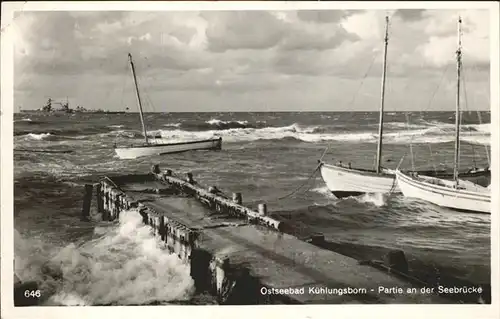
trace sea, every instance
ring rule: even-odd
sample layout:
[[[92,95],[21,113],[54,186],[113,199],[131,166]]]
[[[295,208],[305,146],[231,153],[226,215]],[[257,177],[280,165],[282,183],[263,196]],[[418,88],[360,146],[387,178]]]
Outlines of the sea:
[[[384,252],[398,248],[405,252],[411,269],[426,271],[431,269],[474,283],[490,283],[490,215],[457,212],[398,195],[368,195],[337,199],[328,190],[316,170],[320,158],[327,162],[350,162],[353,167],[374,168],[377,140],[379,112],[152,113],[144,114],[149,134],[161,135],[161,139],[173,142],[223,136],[222,151],[198,151],[120,161],[115,155],[112,147],[142,142],[143,136],[138,114],[22,112],[14,115],[14,218],[15,272],[23,281],[36,280],[45,294],[43,305],[139,305],[162,304],[210,304],[216,302],[211,296],[196,293],[187,266],[168,253],[136,214],[125,211],[117,222],[103,222],[94,214],[91,221],[81,221],[84,184],[97,182],[104,175],[148,172],[154,163],[178,173],[192,172],[195,179],[203,185],[215,185],[225,193],[242,192],[244,205],[254,207],[264,201],[273,215],[287,217],[325,235],[326,240],[335,244],[336,250],[359,259],[381,259]],[[387,112],[385,116],[382,166],[389,168],[451,168],[453,162],[455,133],[454,112]],[[460,168],[489,166],[490,136],[490,112],[464,112],[462,119]],[[47,263],[60,267],[58,277],[47,271]]]

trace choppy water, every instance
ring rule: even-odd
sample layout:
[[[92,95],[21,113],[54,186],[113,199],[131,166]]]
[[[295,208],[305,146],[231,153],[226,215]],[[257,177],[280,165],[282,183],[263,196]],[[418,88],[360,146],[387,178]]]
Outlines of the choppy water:
[[[242,192],[244,201],[250,205],[267,200],[269,210],[301,222],[322,233],[345,251],[357,246],[354,256],[372,255],[379,248],[401,248],[408,254],[411,266],[414,260],[443,269],[458,277],[476,282],[490,283],[490,216],[460,213],[402,197],[366,195],[359,198],[336,199],[328,192],[319,176],[294,196],[278,199],[290,193],[307,181],[327,145],[331,148],[324,159],[350,161],[357,167],[373,168],[377,137],[378,113],[204,113],[146,114],[146,120],[151,131],[171,141],[210,137],[217,135],[223,136],[223,150],[219,152],[193,152],[123,161],[116,158],[112,148],[114,144],[125,144],[141,139],[141,130],[137,114],[61,114],[24,113],[15,115],[14,142],[17,150],[66,149],[74,153],[57,154],[16,151],[14,157],[15,236],[16,271],[25,280],[33,279],[42,281],[52,297],[45,304],[141,304],[181,302],[206,303],[213,301],[195,295],[187,267],[161,249],[158,242],[133,214],[123,214],[119,223],[108,223],[95,220],[89,223],[80,220],[82,187],[85,182],[96,181],[102,174],[147,172],[154,162],[179,172],[190,171],[205,185],[216,185],[228,192]],[[386,114],[383,161],[386,167],[395,168],[412,143],[416,167],[450,166],[453,158],[454,121],[452,112],[411,113],[409,125],[403,112]],[[474,114],[464,114],[461,167],[487,165],[485,146],[490,147],[489,113],[482,113],[482,125]],[[401,166],[410,167],[408,154]],[[47,276],[60,267],[62,274]]]

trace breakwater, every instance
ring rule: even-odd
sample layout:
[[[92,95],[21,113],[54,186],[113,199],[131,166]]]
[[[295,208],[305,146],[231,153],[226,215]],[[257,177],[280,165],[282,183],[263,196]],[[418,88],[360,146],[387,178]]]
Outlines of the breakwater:
[[[169,169],[162,171],[158,165],[154,165],[150,173],[104,177],[94,184],[85,184],[81,216],[82,220],[93,220],[92,207],[106,221],[116,221],[123,210],[134,211],[141,216],[143,223],[150,226],[153,233],[160,238],[164,249],[175,255],[189,267],[197,292],[215,295],[219,304],[284,304],[408,303],[490,303],[491,293],[489,288],[446,279],[445,273],[428,280],[413,275],[403,251],[388,251],[382,260],[357,260],[337,252],[334,242],[326,241],[323,234],[313,232],[302,224],[269,212],[265,202],[254,204],[254,208],[246,206],[241,193],[226,194],[215,186],[203,187],[190,172],[179,174]],[[15,305],[38,305],[24,295],[26,287],[37,286],[37,282],[26,282],[16,277],[15,292]],[[462,286],[476,289],[471,293],[439,292],[439,287],[449,287]],[[59,278],[61,274],[50,272],[51,276]]]
[[[113,221],[119,217],[120,211],[134,209],[141,215],[144,223],[150,225],[155,235],[159,236],[167,249],[190,266],[192,278],[198,291],[207,291],[216,296],[220,304],[328,303],[423,303],[447,302],[435,294],[415,294],[383,292],[383,288],[396,287],[403,289],[417,289],[418,284],[404,278],[407,267],[403,252],[394,252],[386,259],[386,263],[361,263],[354,259],[323,248],[324,235],[316,233],[306,234],[291,222],[270,217],[266,203],[259,203],[256,210],[244,206],[242,193],[237,193],[227,196],[214,185],[203,189],[189,172],[181,177],[169,169],[163,171],[155,164],[149,174],[106,177],[95,185],[97,209],[103,220]],[[93,191],[91,185],[86,185],[81,218],[89,218],[90,204]]]

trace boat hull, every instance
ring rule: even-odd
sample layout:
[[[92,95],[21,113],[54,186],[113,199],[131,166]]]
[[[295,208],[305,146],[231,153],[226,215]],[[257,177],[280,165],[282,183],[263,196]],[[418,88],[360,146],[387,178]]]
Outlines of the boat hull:
[[[338,198],[342,198],[352,196],[359,196],[366,193],[402,193],[397,182],[394,171],[384,170],[382,173],[378,174],[373,170],[353,169],[340,166],[323,163],[321,165],[321,174],[324,181],[330,191]],[[489,170],[478,170],[474,172],[464,172],[458,175],[461,179],[473,182],[482,186],[486,186],[490,184],[491,174]],[[419,174],[450,180],[453,179],[453,174],[443,171],[419,171]]]
[[[115,148],[115,152],[120,159],[134,159],[139,157],[169,154],[198,150],[220,150],[222,147],[222,141],[221,137],[216,139],[211,139],[205,140],[174,143],[153,144],[128,147],[119,147]]]
[[[341,198],[351,196],[358,196],[367,193],[388,193],[393,192],[398,193],[400,192],[395,179],[395,175],[386,172],[380,173],[376,173],[375,171],[352,169],[323,163],[320,168],[321,175],[328,188],[337,198]]]
[[[450,181],[423,176],[419,179],[397,170],[396,174],[397,182],[401,191],[405,197],[420,199],[442,207],[449,208],[460,211],[486,213],[491,213],[491,196],[485,187],[470,183],[475,186],[476,191],[469,189],[464,190],[451,188],[444,185],[454,182]],[[436,185],[431,183],[431,181],[440,182],[442,185]]]

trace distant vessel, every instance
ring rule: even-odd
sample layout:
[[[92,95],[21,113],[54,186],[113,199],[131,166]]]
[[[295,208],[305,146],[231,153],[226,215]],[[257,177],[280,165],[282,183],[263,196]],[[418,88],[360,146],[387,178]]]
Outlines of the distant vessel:
[[[139,145],[119,147],[115,147],[115,151],[120,159],[134,159],[140,157],[183,152],[195,150],[220,150],[222,146],[222,137],[203,140],[199,140],[173,143],[153,143],[149,140],[144,120],[141,99],[137,82],[134,65],[131,54],[129,52],[128,56],[135,87],[136,96],[145,142]]]
[[[439,206],[446,207],[461,211],[465,211],[487,213],[491,213],[491,190],[489,186],[485,187],[474,182],[461,179],[458,172],[459,167],[461,114],[460,107],[460,83],[462,50],[461,45],[461,18],[458,19],[458,48],[456,52],[457,64],[457,84],[456,103],[455,124],[456,128],[455,137],[455,146],[454,167],[453,180],[450,180],[428,176],[424,174],[420,174],[404,172],[398,170],[396,173],[398,183],[402,192],[405,197],[416,198],[421,199]],[[488,174],[490,169],[487,169]]]
[[[47,102],[44,106],[39,109],[39,111],[48,112],[58,112],[69,113],[73,113],[74,111],[73,109],[69,108],[69,103],[67,98],[65,103],[53,101],[50,97]],[[61,105],[61,109],[55,109],[52,104],[57,104]]]
[[[64,102],[59,102],[55,101],[51,98],[49,98],[44,106],[38,109],[34,110],[26,110],[19,106],[20,112],[23,113],[41,112],[48,113],[88,113],[111,114],[122,114],[127,113],[124,111],[107,111],[100,109],[94,110],[85,108],[81,106],[78,106],[74,109],[70,108],[68,99]],[[54,108],[53,104],[58,104],[62,107],[58,109]]]

